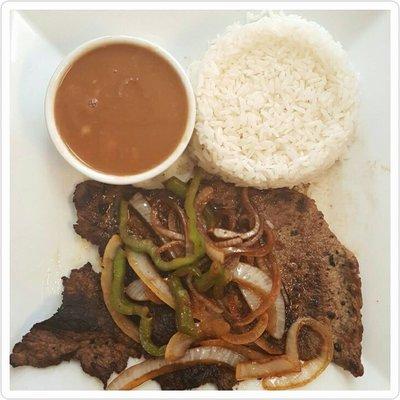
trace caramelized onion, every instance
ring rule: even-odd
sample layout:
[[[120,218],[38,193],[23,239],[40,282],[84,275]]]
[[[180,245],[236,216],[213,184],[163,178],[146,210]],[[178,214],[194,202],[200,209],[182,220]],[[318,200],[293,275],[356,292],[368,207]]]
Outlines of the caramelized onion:
[[[261,337],[253,343],[262,349],[267,353],[271,355],[280,355],[284,352],[282,350],[277,347],[270,344],[265,338]]]
[[[161,300],[168,305],[173,308],[175,307],[175,303],[168,286],[164,279],[160,276],[152,263],[146,255],[133,252],[134,251],[127,250],[126,253],[128,262],[131,267],[147,287]]]
[[[275,377],[294,372],[299,372],[301,369],[301,364],[298,360],[294,360],[285,355],[281,356],[273,356],[266,360],[252,361],[247,361],[239,363],[236,368],[236,380],[242,380],[275,376]]]
[[[265,313],[268,308],[274,303],[279,293],[280,287],[280,271],[275,262],[274,261],[271,265],[273,272],[273,279],[270,278],[267,273],[257,268],[245,263],[239,263],[237,267],[233,271],[232,279],[240,284],[240,286],[244,286],[251,289],[261,295],[262,298],[257,308],[251,312],[236,324],[239,326],[243,326],[250,323],[259,316]],[[250,297],[250,293],[245,291],[244,297]]]
[[[144,218],[147,223],[151,225],[151,206],[142,194],[138,192],[139,193],[135,193],[133,197],[131,198],[129,202],[136,211]]]
[[[271,390],[280,390],[293,388],[302,386],[310,382],[320,375],[330,362],[333,356],[333,347],[332,332],[327,326],[312,318],[308,317],[298,319],[289,329],[286,344],[286,355],[293,360],[299,360],[297,344],[297,338],[301,328],[306,325],[322,337],[321,353],[316,358],[302,363],[301,371],[290,373],[286,375],[278,377],[272,377],[264,378],[262,382],[264,388]]]
[[[182,247],[186,245],[185,244],[183,241],[177,240],[173,240],[171,241],[166,243],[162,245],[157,248],[157,253],[160,254],[161,254],[174,248],[180,246],[178,247]]]
[[[125,288],[125,292],[132,300],[139,301],[149,301],[150,299],[146,290],[147,287],[144,284],[140,279],[139,279],[132,282]]]
[[[139,343],[139,333],[137,328],[131,320],[125,316],[117,312],[112,306],[110,297],[111,295],[111,290],[113,275],[113,261],[118,248],[122,245],[122,241],[118,235],[113,235],[110,239],[105,249],[102,261],[103,269],[101,273],[101,285],[103,294],[104,302],[112,318],[118,327],[130,338]]]
[[[282,339],[285,329],[285,304],[281,293],[279,293],[276,299],[274,304],[271,305],[267,311],[269,315],[269,321],[268,326],[266,331],[272,336],[277,339]],[[261,304],[261,300],[259,296],[253,291],[249,289],[244,287],[240,287],[243,296],[249,306],[251,310],[255,310],[259,308]]]
[[[231,328],[228,322],[226,322],[223,318],[216,316],[217,317],[210,316],[209,318],[203,319],[198,323],[198,327],[203,337],[221,337],[229,333]]]
[[[235,344],[245,344],[252,343],[256,340],[262,335],[266,328],[268,324],[268,314],[264,313],[266,314],[260,316],[259,319],[253,328],[248,331],[244,333],[229,333],[223,336],[222,335],[222,339],[230,343]]]
[[[168,205],[175,213],[175,215],[179,217],[179,221],[185,240],[185,246],[186,254],[191,254],[193,245],[189,239],[188,228],[187,217],[184,210],[181,208],[177,202],[170,199],[170,198],[166,197],[165,200]]]
[[[241,233],[239,232],[232,231],[227,229],[219,228],[215,228],[211,230],[211,231],[214,236],[219,239],[231,239],[239,237]]]
[[[225,259],[225,252],[223,248],[218,248],[208,236],[207,231],[206,225],[203,219],[202,215],[205,207],[212,197],[214,192],[213,187],[207,186],[202,189],[197,196],[195,200],[195,205],[197,221],[197,227],[204,240],[205,249],[208,256],[211,260],[221,262],[219,263],[224,263]]]
[[[268,227],[264,227],[263,230],[266,236],[266,243],[257,247],[247,247],[242,245],[241,247],[231,247],[225,248],[225,254],[239,254],[247,256],[259,257],[263,257],[271,252],[275,243],[275,238],[272,230]]]
[[[232,350],[242,355],[246,358],[250,360],[260,360],[265,358],[265,355],[250,348],[246,346],[234,344],[225,341],[221,339],[207,339],[209,340],[204,340],[199,343],[199,345],[206,346],[215,346],[227,348]]]
[[[260,227],[260,217],[255,211],[249,199],[248,194],[248,188],[246,187],[242,189],[242,193],[241,197],[242,199],[242,203],[247,212],[249,216],[250,220],[252,220],[254,224],[252,229],[244,234],[243,233],[242,239],[247,239],[252,237],[259,231]]]
[[[161,304],[163,303],[145,284],[139,279],[132,282],[125,288],[125,292],[132,300],[139,301],[149,301],[153,302],[157,304]]]
[[[189,290],[190,293],[194,299],[195,300],[201,303],[205,306],[205,308],[210,310],[215,313],[219,314],[223,314],[223,309],[216,304],[215,302],[204,295],[197,291],[192,282],[192,278],[188,276],[186,280]]]
[[[275,316],[272,316],[272,319],[275,319],[275,323],[267,326],[267,331],[271,336],[277,339],[281,339],[284,335],[286,319],[285,304],[281,293],[279,293],[273,305],[270,309],[271,311],[274,310]],[[270,316],[271,319],[271,313]]]
[[[160,221],[159,222],[157,204],[161,203],[161,199],[157,199],[156,203],[151,207],[151,225],[154,230],[160,235],[166,238],[172,239],[173,240],[184,241],[185,238],[183,234],[173,231],[163,226],[162,225]]]
[[[237,238],[233,238],[222,241],[214,242],[213,243],[215,246],[221,248],[235,246],[241,245],[243,242],[243,240],[239,237],[235,237]]]
[[[244,360],[243,356],[229,349],[220,347],[211,346],[209,347],[198,347],[189,349],[183,357],[177,360],[170,361],[160,358],[154,359],[150,359],[126,369],[121,373],[107,386],[107,390],[130,390],[151,379],[164,374],[198,364],[208,364],[221,363],[232,367],[233,368],[240,362]]]
[[[184,356],[186,352],[194,342],[195,338],[192,337],[180,332],[176,332],[170,339],[166,347],[165,354],[165,360],[170,361],[176,360]]]
[[[224,249],[220,248],[218,248],[212,243],[208,240],[205,240],[205,249],[208,256],[211,260],[220,262],[222,265],[225,261],[225,259],[226,255]]]

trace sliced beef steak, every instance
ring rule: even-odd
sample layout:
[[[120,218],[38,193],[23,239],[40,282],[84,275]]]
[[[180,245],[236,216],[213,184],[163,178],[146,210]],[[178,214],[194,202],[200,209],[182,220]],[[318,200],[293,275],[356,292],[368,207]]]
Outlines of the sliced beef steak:
[[[99,247],[100,256],[101,256],[108,241],[113,234],[118,233],[118,211],[121,198],[130,198],[134,190],[132,186],[116,186],[103,184],[92,180],[88,180],[78,184],[74,193],[73,200],[77,213],[78,218],[74,228],[77,233],[81,236]]]
[[[278,244],[274,253],[281,268],[283,284],[289,299],[289,303],[286,308],[286,323],[287,329],[298,317],[309,316],[331,322],[334,339],[334,362],[348,370],[355,376],[363,375],[363,367],[361,363],[361,343],[363,329],[361,319],[362,296],[358,262],[354,255],[342,245],[330,229],[322,214],[317,208],[313,200],[294,190],[285,188],[273,190],[251,192],[251,201],[260,213],[274,224]]]
[[[286,330],[298,317],[309,316],[331,323],[334,339],[334,362],[350,372],[355,376],[363,375],[363,367],[361,361],[361,344],[363,329],[361,319],[362,296],[358,262],[354,255],[342,245],[333,233],[313,200],[293,189],[284,188],[260,191],[253,189],[248,192],[253,205],[262,216],[272,222],[277,239],[274,254],[281,268],[283,285],[289,301],[286,307]],[[213,186],[220,207],[229,208],[238,212],[240,208],[239,189],[216,178],[212,179],[204,184]],[[312,345],[320,343],[310,330],[300,334],[300,354],[304,355],[316,353]]]
[[[100,284],[99,274],[93,271],[91,266],[88,262],[83,268],[72,270],[69,278],[63,277],[64,288],[62,305],[52,317],[33,326],[29,333],[24,336],[21,342],[16,344],[10,357],[10,362],[13,367],[28,365],[40,368],[58,364],[71,359],[79,360],[83,369],[87,373],[100,379],[105,385],[112,372],[121,372],[126,366],[129,356],[140,357],[141,353],[140,346],[120,331],[111,318],[104,304]]]
[[[235,372],[233,369],[223,365],[197,365],[185,369],[163,375],[155,379],[160,385],[163,390],[186,390],[198,387],[207,383],[215,384],[219,390],[231,390],[236,383]]]
[[[289,302],[286,307],[286,329],[299,317],[309,316],[329,322],[332,327],[334,338],[334,362],[348,370],[355,376],[363,375],[363,368],[361,362],[361,342],[363,330],[361,320],[362,297],[358,263],[354,255],[342,245],[331,231],[322,214],[317,208],[313,200],[295,190],[285,188],[261,191],[250,190],[250,198],[258,212],[274,224],[277,242],[274,254],[281,268],[282,280]],[[110,195],[117,189],[111,186],[88,182],[81,183],[87,187],[76,188],[75,198],[80,190],[92,194],[86,196],[86,202],[75,201],[78,213],[76,231],[94,243],[104,246],[108,238],[118,230],[117,216],[101,219],[102,223],[90,225],[96,231],[95,238],[102,238],[97,241],[91,239],[91,230],[85,231],[86,219],[90,221],[90,210],[95,209],[99,196],[106,202],[111,202],[105,209],[115,210],[121,197],[129,195],[129,190],[118,195]],[[217,208],[238,212],[240,208],[240,189],[225,183],[218,179],[213,178],[204,184],[213,186],[218,200]],[[307,332],[302,334],[300,345],[304,344],[304,349],[300,349],[301,354],[312,353],[311,344],[319,341],[311,338],[307,341],[307,336],[313,333]],[[143,236],[149,235],[140,226],[141,220],[131,221],[132,229],[139,229]],[[100,185],[104,188],[92,188]]]
[[[131,186],[118,186],[103,184],[92,180],[88,180],[78,184],[75,189],[73,200],[77,213],[77,221],[74,225],[75,230],[81,237],[98,246],[100,256],[102,256],[107,243],[111,236],[119,232],[119,206],[122,199],[129,200],[138,189]],[[151,238],[156,244],[160,244],[159,238],[140,214],[130,207],[130,218],[128,222],[128,226],[130,233],[142,238]],[[148,194],[153,195],[155,191],[152,191]]]

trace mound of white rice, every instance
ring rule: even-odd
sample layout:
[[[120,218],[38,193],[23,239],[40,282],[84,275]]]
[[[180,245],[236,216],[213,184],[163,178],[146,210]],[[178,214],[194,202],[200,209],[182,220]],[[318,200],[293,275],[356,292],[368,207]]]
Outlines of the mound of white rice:
[[[339,43],[335,42],[329,33],[319,25],[296,16],[273,15],[245,25],[236,24],[228,28],[225,34],[214,41],[199,65],[195,88],[197,100],[197,123],[190,149],[191,153],[203,168],[235,184],[263,188],[290,186],[311,181],[335,162],[346,148],[353,135],[355,118],[358,80],[349,63],[347,55]]]

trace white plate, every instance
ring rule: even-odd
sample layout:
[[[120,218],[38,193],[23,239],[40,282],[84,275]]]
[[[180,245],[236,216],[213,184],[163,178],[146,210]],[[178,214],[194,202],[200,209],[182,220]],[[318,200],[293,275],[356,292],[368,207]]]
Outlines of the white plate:
[[[11,108],[12,183],[11,244],[11,339],[12,345],[20,340],[33,324],[52,315],[60,304],[61,276],[68,275],[71,268],[80,266],[88,260],[98,266],[96,250],[77,236],[72,228],[75,218],[71,197],[75,184],[84,178],[60,157],[47,136],[43,111],[43,104],[46,87],[52,73],[63,56],[83,42],[99,36],[117,34],[137,35],[158,43],[177,57],[186,68],[192,60],[200,58],[208,42],[234,21],[245,21],[246,13],[242,11],[96,11],[22,11],[13,13],[12,23]],[[358,138],[344,161],[338,164],[319,182],[311,186],[310,192],[338,237],[357,255],[360,264],[364,305],[362,310],[364,327],[363,350],[364,376],[356,379],[338,367],[333,365],[306,389],[336,389],[389,390],[389,245],[390,241],[389,218],[389,11],[310,11],[298,13],[323,25],[343,44],[361,77],[361,99]],[[11,389],[103,389],[100,382],[82,372],[76,361],[44,369],[22,367],[11,370]],[[256,383],[241,384],[247,388],[256,388]]]

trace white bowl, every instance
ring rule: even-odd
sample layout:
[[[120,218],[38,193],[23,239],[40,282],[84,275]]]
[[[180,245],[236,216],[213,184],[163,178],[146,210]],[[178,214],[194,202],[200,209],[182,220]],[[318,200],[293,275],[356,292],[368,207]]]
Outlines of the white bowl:
[[[135,184],[152,178],[162,173],[174,163],[181,155],[189,143],[194,127],[196,110],[194,93],[189,79],[184,70],[175,58],[169,53],[156,44],[140,38],[127,36],[105,36],[84,43],[66,56],[58,66],[51,79],[47,90],[45,102],[45,116],[49,134],[55,146],[64,159],[83,174],[97,181],[113,184]],[[156,166],[146,171],[132,175],[115,175],[99,171],[89,166],[76,157],[63,140],[56,125],[54,113],[54,103],[57,90],[66,73],[74,62],[83,55],[89,51],[102,46],[116,43],[126,43],[145,47],[150,49],[166,60],[174,69],[181,79],[185,90],[188,102],[188,113],[186,127],[183,135],[179,143],[175,149],[166,159]]]

